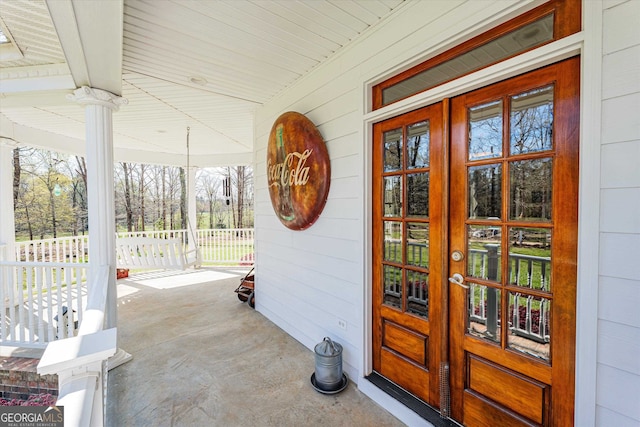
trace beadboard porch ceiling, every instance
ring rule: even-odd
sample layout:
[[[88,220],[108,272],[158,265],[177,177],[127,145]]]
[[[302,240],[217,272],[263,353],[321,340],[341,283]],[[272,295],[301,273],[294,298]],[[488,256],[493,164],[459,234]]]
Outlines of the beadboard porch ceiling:
[[[12,0],[0,2],[0,24],[8,42],[0,45],[0,136],[6,141],[76,153],[84,151],[84,110],[65,97],[77,87],[86,86],[103,89],[126,98],[129,102],[113,115],[115,160],[176,165],[187,165],[186,133],[189,126],[190,164],[199,167],[251,163],[253,147],[253,113],[257,107],[273,98],[399,8],[405,0],[92,0]]]

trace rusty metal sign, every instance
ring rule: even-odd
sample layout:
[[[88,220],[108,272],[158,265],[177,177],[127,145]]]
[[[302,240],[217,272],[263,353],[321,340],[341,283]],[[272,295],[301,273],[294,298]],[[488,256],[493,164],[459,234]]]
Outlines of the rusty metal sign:
[[[270,133],[267,151],[267,174],[269,191],[272,205],[277,216],[284,225],[293,230],[302,230],[308,228],[317,220],[325,205],[330,185],[330,160],[324,140],[315,126],[306,116],[296,112],[286,112],[276,119]]]

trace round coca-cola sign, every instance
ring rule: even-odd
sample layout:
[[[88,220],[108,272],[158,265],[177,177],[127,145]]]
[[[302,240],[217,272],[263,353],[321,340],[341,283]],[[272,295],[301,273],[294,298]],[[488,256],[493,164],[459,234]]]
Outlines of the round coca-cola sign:
[[[315,126],[308,118],[298,112],[286,112],[276,119],[270,133],[267,151],[267,172],[269,192],[273,208],[280,221],[287,227],[293,230],[302,230],[308,228],[316,221],[323,209],[328,195],[330,183],[330,160],[324,140]]]

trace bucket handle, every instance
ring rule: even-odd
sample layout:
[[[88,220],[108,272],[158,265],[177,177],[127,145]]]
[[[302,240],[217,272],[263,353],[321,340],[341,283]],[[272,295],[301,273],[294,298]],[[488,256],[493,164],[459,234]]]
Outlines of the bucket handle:
[[[334,353],[338,351],[335,346],[334,342],[332,341],[330,337],[326,337],[322,340],[324,341],[328,341],[332,348]]]

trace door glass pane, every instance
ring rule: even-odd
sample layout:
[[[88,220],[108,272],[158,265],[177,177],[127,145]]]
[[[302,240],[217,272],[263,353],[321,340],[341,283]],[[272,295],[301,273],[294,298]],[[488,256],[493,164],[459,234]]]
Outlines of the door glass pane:
[[[511,98],[510,131],[510,153],[514,155],[548,150],[552,149],[553,108],[553,86],[547,86],[547,87],[530,91]]]
[[[384,287],[383,304],[400,309],[402,308],[402,268],[384,265]]]
[[[501,325],[500,312],[500,290],[472,283],[467,283],[470,287],[469,292],[467,328],[469,334],[476,337],[493,342],[500,343],[501,339],[500,329]]]
[[[513,162],[510,163],[510,218],[514,220],[539,221],[551,221],[552,199],[552,161],[549,157],[548,158],[536,159]]]
[[[509,318],[510,331],[508,338],[508,347],[512,349],[546,361],[550,361],[550,322],[551,300],[544,298],[509,292]]]
[[[407,277],[407,312],[426,318],[428,318],[428,274],[409,270],[406,271]]]
[[[407,163],[407,169],[421,168],[425,168],[429,166],[429,140],[430,136],[429,131],[429,121],[426,121],[417,123],[408,127],[407,136],[408,140],[407,145],[408,154]]]
[[[468,230],[467,265],[467,276],[500,282],[501,278],[501,256],[500,233],[497,227],[469,225]],[[489,233],[494,233],[490,238]]]
[[[402,222],[384,221],[384,260],[398,263],[402,263],[402,249],[401,245],[402,237]]]
[[[400,217],[402,214],[402,183],[401,176],[391,176],[387,177],[384,177],[384,217]]]
[[[429,174],[427,171],[426,173],[412,174],[407,175],[407,216],[412,217],[428,217],[429,213]]]
[[[424,268],[428,268],[429,264],[429,223],[407,223],[407,231],[406,248],[407,264]]]
[[[468,170],[468,206],[469,210],[468,215],[470,219],[497,219],[501,218],[502,193],[502,164],[487,165],[471,167]]]
[[[551,230],[539,228],[511,228],[509,232],[509,283],[515,285],[538,290],[551,291]]]
[[[502,156],[502,101],[500,100],[478,106],[469,109],[469,137],[468,156],[469,160],[475,160],[500,157]]]
[[[384,132],[384,172],[401,170],[402,166],[402,156],[403,152],[402,141],[402,129],[396,129]]]

